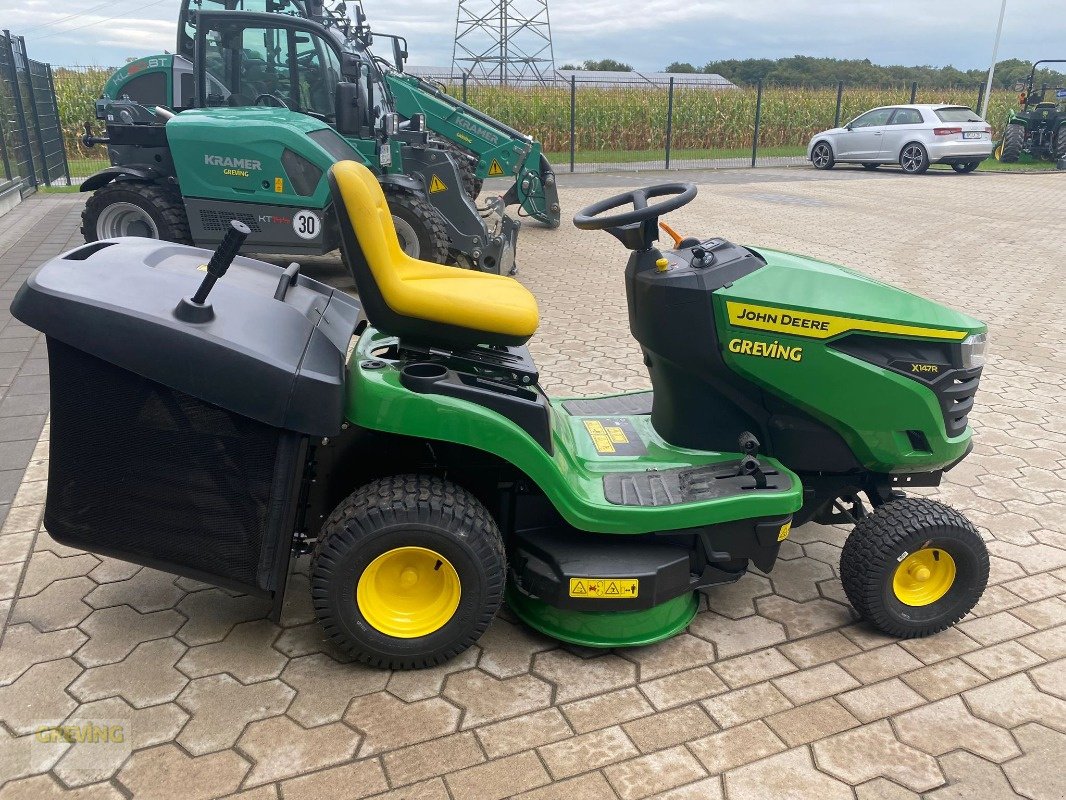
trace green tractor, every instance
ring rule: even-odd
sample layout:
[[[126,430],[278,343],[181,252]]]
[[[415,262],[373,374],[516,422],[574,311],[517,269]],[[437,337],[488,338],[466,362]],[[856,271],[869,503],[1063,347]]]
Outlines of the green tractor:
[[[518,206],[518,214],[554,228],[559,226],[561,213],[555,176],[539,142],[447,94],[443,88],[403,72],[408,48],[403,36],[377,34],[393,43],[391,63],[369,51],[374,40],[360,2],[355,3],[355,22],[349,19],[344,3],[327,6],[323,0],[183,0],[179,14],[176,56],[154,56],[136,60],[114,74],[105,87],[104,96],[113,99],[128,98],[150,105],[158,105],[174,109],[188,108],[192,99],[193,71],[197,15],[206,6],[220,10],[270,13],[310,20],[340,34],[346,50],[359,56],[372,75],[375,87],[388,98],[388,105],[401,116],[401,129],[422,126],[429,131],[433,144],[452,153],[463,187],[472,201],[478,200],[485,178],[507,178],[514,181],[502,198],[505,206]],[[145,76],[172,71],[170,79]]]
[[[980,533],[962,514],[928,497],[906,498],[905,488],[934,486],[973,449],[969,416],[984,364],[986,326],[969,316],[837,266],[794,255],[740,246],[716,236],[683,237],[673,249],[658,249],[659,217],[696,197],[692,184],[665,184],[601,200],[574,217],[578,229],[606,231],[632,252],[623,270],[631,330],[641,347],[654,390],[597,398],[550,398],[526,346],[539,324],[537,301],[510,277],[454,269],[414,259],[402,250],[378,177],[354,160],[333,165],[328,177],[339,224],[343,259],[358,289],[358,300],[299,272],[236,256],[250,229],[234,220],[215,253],[135,238],[93,242],[53,259],[33,273],[11,303],[12,316],[46,334],[52,383],[49,482],[43,523],[58,542],[269,598],[280,616],[292,554],[310,554],[310,595],[318,620],[337,647],[366,663],[389,668],[430,668],[476,643],[504,601],[527,625],[563,641],[604,648],[646,645],[683,631],[697,612],[701,588],[737,582],[750,567],[770,571],[793,527],[812,521],[853,526],[839,560],[843,589],[859,616],[894,637],[927,637],[969,614],[987,584],[990,560]]]
[[[99,138],[86,129],[85,144],[106,144],[112,165],[83,182],[81,190],[93,192],[84,209],[82,231],[87,241],[132,235],[206,246],[218,245],[231,219],[239,219],[252,230],[244,248],[251,252],[319,255],[337,249],[341,237],[325,177],[332,163],[353,159],[375,171],[385,191],[404,251],[423,260],[503,274],[513,271],[520,222],[508,216],[502,198],[492,198],[481,208],[465,193],[455,156],[431,141],[421,116],[404,126],[377,66],[365,50],[354,49],[338,30],[294,16],[236,11],[198,11],[192,60],[174,54],[134,61],[111,76],[96,112],[107,124],[107,135]]]
[[[1019,98],[1020,110],[1010,109],[1002,141],[995,151],[996,158],[1005,163],[1016,163],[1025,156],[1035,160],[1061,161],[1066,158],[1066,87],[1051,88],[1045,85],[1037,89],[1035,84],[1037,69],[1043,64],[1066,63],[1066,60],[1044,60],[1035,62],[1027,81],[1019,86],[1020,92]]]

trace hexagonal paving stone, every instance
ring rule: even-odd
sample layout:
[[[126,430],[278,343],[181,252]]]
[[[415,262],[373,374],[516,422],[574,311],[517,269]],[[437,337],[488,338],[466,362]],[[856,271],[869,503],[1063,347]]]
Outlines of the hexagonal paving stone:
[[[769,797],[786,797],[790,800],[850,800],[853,796],[849,786],[815,769],[808,751],[804,748],[797,748],[730,771],[725,774],[726,795],[733,800],[764,800]]]
[[[338,764],[353,758],[358,747],[359,736],[342,723],[333,723],[308,730],[301,727],[286,717],[281,716],[255,722],[248,726],[238,743],[238,750],[248,755],[255,765],[247,777],[244,785],[251,787],[284,779]]]
[[[69,692],[83,703],[118,695],[137,708],[141,708],[173,700],[190,680],[174,667],[187,649],[184,645],[172,638],[165,638],[139,644],[127,658],[120,662],[87,669],[70,687]]]
[[[352,698],[380,691],[385,688],[389,678],[388,671],[351,663],[342,663],[325,654],[316,654],[290,660],[281,675],[281,680],[295,689],[298,693],[287,714],[306,728],[341,720]]]
[[[854,729],[815,743],[813,749],[818,768],[854,786],[879,777],[891,779],[916,792],[927,792],[943,784],[944,780],[935,758],[898,742],[887,720]]]
[[[73,659],[66,658],[33,665],[14,682],[0,689],[0,720],[18,735],[30,734],[45,724],[57,724],[62,722],[78,705],[64,690],[83,670]]]
[[[547,707],[551,704],[552,689],[550,685],[529,674],[501,680],[476,669],[450,675],[445,683],[442,695],[465,710],[461,728],[467,728]]]
[[[278,680],[270,680],[246,686],[225,673],[192,680],[176,700],[192,717],[176,740],[188,751],[196,756],[232,747],[249,723],[285,713],[295,695],[295,691]]]

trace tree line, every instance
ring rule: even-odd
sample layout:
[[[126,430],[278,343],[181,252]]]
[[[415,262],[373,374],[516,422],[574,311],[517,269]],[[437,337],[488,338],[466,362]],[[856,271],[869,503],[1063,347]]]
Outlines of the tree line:
[[[797,55],[778,59],[734,59],[711,61],[701,67],[685,62],[674,62],[666,67],[665,72],[683,74],[706,73],[718,74],[739,85],[753,85],[759,82],[789,87],[820,86],[843,81],[848,84],[884,88],[917,82],[924,88],[972,87],[984,82],[988,74],[982,69],[961,70],[949,65],[944,67],[885,65],[874,64],[869,60],[824,58]],[[994,80],[994,88],[1011,89],[1028,78],[1033,63],[1014,58],[997,62]],[[566,64],[561,69],[580,69],[596,71],[634,71],[631,65],[610,58],[599,60],[587,60],[579,65]],[[1066,87],[1066,71],[1038,70],[1036,82],[1038,86],[1045,83],[1055,87]]]

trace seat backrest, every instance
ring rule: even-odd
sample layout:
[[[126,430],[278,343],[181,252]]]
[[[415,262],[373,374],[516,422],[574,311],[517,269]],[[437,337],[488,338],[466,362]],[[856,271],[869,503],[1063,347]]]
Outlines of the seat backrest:
[[[408,258],[400,245],[387,201],[376,176],[365,166],[353,161],[340,161],[330,168],[328,178],[340,228],[342,257],[354,280],[368,320],[376,327],[384,327],[394,314],[388,304],[387,298],[400,287],[396,264]]]

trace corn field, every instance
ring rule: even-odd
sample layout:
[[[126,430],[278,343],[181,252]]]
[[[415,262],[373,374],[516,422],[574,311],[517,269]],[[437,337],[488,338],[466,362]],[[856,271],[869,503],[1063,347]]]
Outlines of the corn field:
[[[665,88],[584,86],[576,85],[573,145],[580,161],[621,161],[660,158],[665,146],[670,92]],[[723,151],[751,151],[756,111],[756,92],[753,88],[719,91],[687,86],[681,80],[675,85],[672,126],[672,146],[675,152],[710,157]],[[547,153],[568,156],[571,145],[571,91],[569,86],[512,87],[470,84],[466,98],[471,105],[542,142]],[[837,88],[792,88],[766,87],[763,92],[759,147],[772,155],[801,151],[814,133],[834,125]],[[53,68],[67,154],[71,160],[106,159],[103,147],[86,151],[79,142],[85,120],[94,120],[94,103],[111,71],[105,68]],[[845,86],[842,98],[841,121],[846,121],[871,107],[909,102],[910,86],[889,90]],[[942,102],[975,107],[977,87],[952,90],[918,91],[917,102]],[[987,112],[996,137],[1015,98],[1011,91],[994,92]],[[463,94],[460,84],[446,87],[455,96]]]

